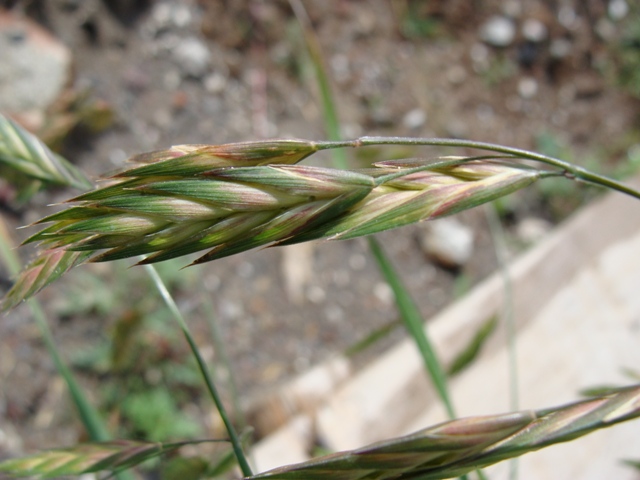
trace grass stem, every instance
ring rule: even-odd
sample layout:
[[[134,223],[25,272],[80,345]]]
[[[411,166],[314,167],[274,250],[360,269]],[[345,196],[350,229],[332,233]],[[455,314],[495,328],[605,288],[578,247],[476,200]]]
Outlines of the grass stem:
[[[47,350],[52,359],[57,372],[63,377],[79,416],[92,441],[105,441],[110,439],[107,429],[100,416],[88,400],[71,371],[65,363],[56,346],[43,309],[37,300],[32,299],[27,302],[30,308]],[[3,222],[0,226],[0,253],[11,275],[15,276],[19,274],[22,268],[19,259],[10,244],[9,236]]]
[[[339,141],[317,142],[318,150],[349,147],[355,148],[369,146],[392,145],[415,146],[432,146],[470,148],[515,156],[518,158],[532,160],[547,164],[561,169],[567,177],[590,184],[605,187],[631,196],[640,199],[640,191],[608,177],[592,172],[581,167],[556,158],[518,148],[510,147],[484,142],[460,139],[434,138],[390,137],[366,136],[353,140]]]
[[[494,204],[488,204],[485,210],[494,247],[499,271],[502,278],[504,297],[502,312],[502,317],[506,327],[509,387],[509,401],[511,410],[516,412],[519,408],[519,402],[518,371],[517,352],[516,325],[514,313],[513,284],[505,256],[506,245],[504,229],[501,223]],[[509,480],[516,480],[518,476],[518,459],[514,458],[509,463]]]
[[[209,393],[218,411],[228,433],[231,444],[239,466],[242,472],[245,477],[250,477],[252,472],[247,459],[243,451],[241,441],[231,421],[207,366],[199,351],[194,339],[184,318],[173,298],[159,274],[153,265],[144,265],[153,282],[179,326],[195,358],[206,385]]]
[[[64,380],[78,415],[90,439],[96,442],[103,442],[112,439],[101,416],[88,399],[69,367],[65,363],[56,345],[43,308],[37,300],[32,298],[27,302],[48,353],[52,359],[55,369]],[[0,221],[0,255],[12,276],[17,276],[20,272],[22,267],[19,259],[12,247],[9,234],[4,223]],[[114,475],[119,480],[130,480],[134,478],[130,472],[120,471]]]

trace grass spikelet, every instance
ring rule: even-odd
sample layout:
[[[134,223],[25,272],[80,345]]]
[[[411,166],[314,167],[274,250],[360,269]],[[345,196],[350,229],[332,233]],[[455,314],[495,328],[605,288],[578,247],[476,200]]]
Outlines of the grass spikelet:
[[[430,480],[452,478],[486,466],[558,443],[568,441],[614,424],[640,417],[640,386],[633,386],[596,398],[559,407],[543,410],[482,417],[472,417],[446,422],[420,431],[413,434],[350,451],[337,453],[295,465],[285,466],[250,478],[258,480],[311,480],[329,478],[339,478],[343,480],[353,480],[365,478],[407,480]]]
[[[203,263],[258,247],[296,243],[320,238],[341,239],[366,235],[458,212],[510,193],[531,183],[547,173],[502,161],[455,159],[433,164],[417,161],[378,164],[369,169],[355,171],[297,165],[277,164],[259,165],[264,161],[296,161],[313,152],[316,144],[299,141],[268,141],[188,149],[183,145],[173,158],[167,151],[151,154],[161,160],[119,174],[112,178],[116,183],[72,199],[72,207],[42,219],[38,224],[49,223],[42,231],[28,238],[25,243],[40,242],[44,247],[84,253],[74,258],[84,261],[105,261],[142,255],[149,255],[142,263],[151,263],[204,250],[210,250],[193,263]],[[32,295],[49,282],[43,278],[44,270],[34,275],[39,263],[34,263],[22,276],[3,305],[5,309]],[[228,159],[253,166],[221,167]],[[173,163],[178,160],[183,162],[178,170]]]
[[[80,252],[70,251],[63,248],[47,249],[40,253],[36,260],[27,266],[11,289],[3,299],[2,308],[8,310],[15,307],[25,299],[30,297],[74,267],[86,261],[92,254],[92,252]]]
[[[0,163],[18,171],[30,178],[57,185],[70,186],[81,189],[87,189],[92,187],[92,183],[85,177],[83,173],[62,157],[51,151],[43,142],[10,119],[0,114]]]
[[[26,457],[7,460],[0,462],[0,471],[11,475],[20,477],[37,475],[42,478],[50,478],[65,475],[77,475],[107,470],[115,472],[132,467],[152,458],[177,449],[188,444],[201,442],[159,443],[119,440],[120,441],[100,442],[80,444],[69,448],[45,451]]]

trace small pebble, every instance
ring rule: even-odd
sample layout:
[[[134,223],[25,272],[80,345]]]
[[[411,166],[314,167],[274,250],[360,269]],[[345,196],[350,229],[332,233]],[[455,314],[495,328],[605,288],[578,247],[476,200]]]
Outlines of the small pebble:
[[[629,7],[626,0],[611,0],[608,5],[608,14],[611,19],[615,21],[619,21],[626,17],[629,12]]]
[[[245,262],[240,263],[237,268],[237,273],[240,277],[248,279],[252,277],[254,277],[253,276],[255,272],[255,268],[253,264],[245,261]]]
[[[202,41],[195,37],[189,37],[182,40],[173,51],[173,57],[181,68],[185,76],[191,76],[197,78],[204,76],[208,71],[210,64],[210,52],[207,46]]]
[[[615,37],[617,33],[618,28],[614,22],[607,18],[604,17],[597,20],[595,27],[595,31],[602,40],[607,41],[612,41]]]
[[[533,78],[529,77],[524,77],[519,80],[518,85],[518,92],[520,96],[524,99],[530,99],[536,96],[538,89],[538,85],[537,81]]]
[[[122,79],[125,86],[130,90],[134,92],[141,92],[146,89],[149,85],[151,80],[149,75],[143,70],[133,66],[126,69],[122,74]]]
[[[476,72],[479,72],[484,70],[488,67],[489,63],[489,49],[483,44],[479,43],[475,43],[470,49],[470,57],[473,63],[473,67]]]
[[[519,17],[522,13],[522,2],[519,0],[506,0],[502,2],[502,12],[507,16],[513,18]]]
[[[489,45],[496,47],[507,47],[512,44],[516,33],[516,28],[513,21],[508,18],[501,16],[493,16],[486,22],[482,26],[480,30],[480,38]]]
[[[404,126],[411,129],[417,129],[421,127],[425,124],[427,117],[426,113],[420,108],[415,108],[410,111],[404,116],[403,121]]]
[[[108,157],[110,162],[117,167],[122,167],[127,159],[127,155],[124,150],[119,148],[115,148],[109,152]]]
[[[516,234],[521,241],[527,244],[530,244],[540,240],[552,229],[552,224],[544,219],[532,217],[528,217],[522,219],[518,224],[516,228]]]
[[[308,288],[306,293],[306,297],[311,303],[318,304],[323,302],[326,298],[326,294],[325,290],[320,287],[321,286],[313,285]]]
[[[225,89],[227,84],[227,80],[225,76],[218,72],[214,72],[206,77],[204,80],[204,86],[207,91],[212,94],[217,94],[223,92]]]
[[[383,305],[388,306],[392,305],[395,297],[392,289],[387,283],[383,282],[379,282],[374,285],[373,292],[375,296]]]
[[[578,17],[576,12],[572,6],[565,4],[560,7],[558,14],[558,20],[561,25],[567,29],[572,30],[577,24]]]
[[[428,227],[423,236],[421,242],[422,247],[426,254],[433,258],[436,262],[448,268],[457,268],[463,266],[470,258],[473,252],[474,236],[473,230],[454,218],[446,218],[428,223]]]
[[[189,98],[186,92],[182,90],[177,90],[179,91],[174,92],[172,100],[172,107],[176,110],[182,110],[188,105]]]
[[[173,27],[180,28],[186,28],[191,24],[193,17],[190,9],[188,5],[177,2],[173,4],[166,2],[160,2],[155,4],[151,12],[150,17],[154,29],[156,33]]]
[[[349,59],[347,55],[341,53],[335,55],[331,57],[330,64],[334,79],[338,82],[343,82],[349,79],[351,73],[351,69]]]
[[[536,19],[528,19],[523,22],[522,28],[522,33],[524,38],[529,41],[536,43],[542,42],[547,39],[548,33],[547,27],[540,21]]]
[[[324,311],[325,316],[328,321],[335,324],[339,323],[345,320],[345,313],[343,309],[339,306],[334,304],[331,304],[326,307]]]
[[[163,84],[164,88],[171,91],[176,90],[179,86],[181,82],[181,78],[180,73],[176,70],[168,70],[164,75],[163,80]]]
[[[572,46],[570,41],[566,39],[562,38],[552,40],[549,50],[550,54],[553,58],[558,59],[566,58],[571,52]]]

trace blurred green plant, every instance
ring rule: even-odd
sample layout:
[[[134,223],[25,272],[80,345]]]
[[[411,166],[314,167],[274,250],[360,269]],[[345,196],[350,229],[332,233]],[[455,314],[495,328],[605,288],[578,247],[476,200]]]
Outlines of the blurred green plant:
[[[426,2],[419,0],[394,0],[393,5],[400,31],[405,38],[414,40],[419,39],[433,39],[442,36],[445,32],[440,20],[429,13],[430,2]]]
[[[640,6],[635,2],[630,2],[630,10],[623,22],[619,39],[610,49],[612,54],[610,60],[614,66],[614,70],[617,81],[622,87],[635,97],[640,98]]]

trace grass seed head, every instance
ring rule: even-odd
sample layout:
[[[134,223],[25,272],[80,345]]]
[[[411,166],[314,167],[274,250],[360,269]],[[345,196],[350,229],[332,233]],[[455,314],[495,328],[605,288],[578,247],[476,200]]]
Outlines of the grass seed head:
[[[26,243],[38,243],[58,255],[64,251],[83,255],[65,258],[66,269],[82,261],[105,261],[145,255],[144,264],[209,250],[193,263],[203,263],[261,246],[282,245],[322,238],[343,239],[366,235],[454,213],[494,199],[529,184],[540,176],[536,170],[502,162],[450,160],[432,168],[418,160],[385,162],[363,170],[342,170],[293,164],[317,150],[313,142],[283,140],[222,145],[218,146],[185,145],[136,157],[133,161],[144,164],[111,177],[115,183],[72,199],[70,208],[46,217],[38,223],[49,223],[43,230],[27,239]],[[38,278],[38,288],[44,285],[45,271],[32,270],[29,279]],[[31,296],[36,290],[25,280],[15,286]],[[12,299],[20,298],[20,292],[12,292]]]

